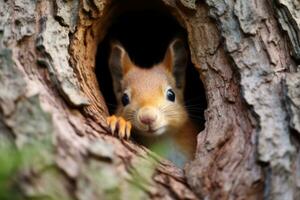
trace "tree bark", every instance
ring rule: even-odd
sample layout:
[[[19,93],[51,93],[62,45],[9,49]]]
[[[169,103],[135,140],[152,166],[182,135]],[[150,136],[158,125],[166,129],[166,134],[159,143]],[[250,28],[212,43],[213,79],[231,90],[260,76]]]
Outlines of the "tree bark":
[[[145,148],[130,141],[120,140],[109,133],[105,121],[108,111],[97,82],[95,72],[95,57],[98,45],[104,37],[114,16],[135,7],[138,1],[128,0],[123,3],[111,0],[57,0],[53,1],[31,0],[0,0],[0,143],[13,143],[21,152],[30,144],[38,142],[45,145],[39,148],[39,156],[30,158],[26,166],[21,169],[18,183],[26,197],[36,198],[92,200],[101,199],[294,199],[300,199],[300,155],[299,151],[300,117],[300,75],[299,70],[300,48],[300,3],[296,0],[227,1],[211,0],[202,1],[190,0],[161,0],[166,9],[176,18],[187,31],[192,62],[198,70],[205,88],[208,107],[205,113],[206,122],[205,128],[198,136],[196,157],[192,162],[188,163],[184,170],[176,168],[173,164],[160,158]]]

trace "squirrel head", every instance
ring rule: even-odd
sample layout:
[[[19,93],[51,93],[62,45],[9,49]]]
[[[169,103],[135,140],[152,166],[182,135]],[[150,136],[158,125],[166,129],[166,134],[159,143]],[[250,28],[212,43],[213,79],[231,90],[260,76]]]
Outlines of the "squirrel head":
[[[185,123],[187,119],[187,113],[184,107],[183,96],[183,92],[185,84],[185,73],[187,62],[187,52],[184,43],[181,39],[175,39],[170,44],[161,63],[157,64],[150,68],[142,68],[134,64],[125,50],[120,43],[116,42],[112,43],[111,48],[111,52],[109,60],[109,67],[112,75],[114,90],[118,104],[118,113],[126,119],[131,122],[135,131],[144,135],[153,136],[175,131]]]

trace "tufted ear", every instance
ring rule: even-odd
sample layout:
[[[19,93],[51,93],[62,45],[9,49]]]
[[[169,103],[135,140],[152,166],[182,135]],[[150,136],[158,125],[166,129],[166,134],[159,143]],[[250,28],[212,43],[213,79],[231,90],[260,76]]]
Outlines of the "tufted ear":
[[[165,54],[165,56],[163,62],[164,67],[171,73],[172,73],[175,79],[176,83],[176,87],[180,89],[183,89],[185,84],[185,73],[187,65],[188,57],[188,56],[184,41],[176,37],[170,44]]]
[[[111,43],[111,50],[109,60],[109,66],[113,81],[114,90],[116,94],[121,91],[121,81],[126,73],[133,67],[133,64],[124,48],[123,47],[119,42],[115,42]]]

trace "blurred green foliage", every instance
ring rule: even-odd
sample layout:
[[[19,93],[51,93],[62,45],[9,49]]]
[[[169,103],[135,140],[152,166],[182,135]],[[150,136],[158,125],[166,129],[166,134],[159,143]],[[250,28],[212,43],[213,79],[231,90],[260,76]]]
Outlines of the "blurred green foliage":
[[[22,161],[22,156],[20,152],[15,149],[12,145],[6,144],[8,145],[1,145],[0,148],[0,199],[3,200],[17,200],[22,199],[22,195],[16,183],[17,174],[18,170],[21,165]]]
[[[44,152],[49,151],[49,147],[48,142],[44,143],[34,143],[28,144],[19,150],[11,143],[7,141],[1,143],[0,148],[0,200],[20,200],[24,199],[21,190],[20,185],[18,184],[21,179],[19,172],[24,169],[29,169],[29,167],[36,166],[37,162],[40,166],[42,164],[49,163],[49,157],[47,159],[48,161],[45,161]]]

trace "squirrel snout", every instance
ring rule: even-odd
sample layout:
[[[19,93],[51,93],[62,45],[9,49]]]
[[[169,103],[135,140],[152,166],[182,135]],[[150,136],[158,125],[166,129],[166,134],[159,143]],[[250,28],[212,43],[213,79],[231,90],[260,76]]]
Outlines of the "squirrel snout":
[[[139,120],[144,124],[146,125],[150,125],[156,121],[156,118],[152,116],[139,116]]]
[[[138,113],[138,119],[142,124],[147,125],[151,125],[157,120],[158,116],[158,114],[157,114],[155,109],[149,108],[142,108]]]

